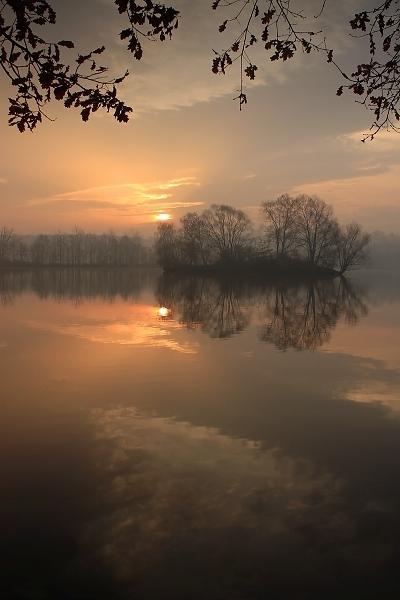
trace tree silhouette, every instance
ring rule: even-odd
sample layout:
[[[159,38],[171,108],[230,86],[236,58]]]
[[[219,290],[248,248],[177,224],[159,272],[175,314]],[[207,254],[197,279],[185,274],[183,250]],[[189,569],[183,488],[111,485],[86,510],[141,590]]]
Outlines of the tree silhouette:
[[[133,110],[117,97],[117,87],[128,75],[128,71],[117,77],[108,76],[108,67],[98,64],[98,58],[105,50],[104,46],[79,54],[72,62],[66,52],[75,48],[74,42],[69,40],[54,42],[45,39],[36,32],[42,28],[56,23],[56,13],[48,0],[0,0],[0,66],[16,91],[13,97],[9,98],[9,124],[18,128],[20,132],[33,129],[45,118],[50,118],[45,111],[45,106],[53,100],[62,101],[66,108],[79,108],[82,121],[87,121],[91,114],[102,108],[111,113],[118,122],[127,122]],[[120,38],[127,41],[127,47],[136,60],[141,60],[143,53],[141,38],[164,40],[172,36],[173,29],[178,26],[178,11],[173,8],[147,0],[140,2],[132,0],[114,0],[119,13],[127,16],[129,26],[120,32]]]
[[[223,51],[215,52],[211,70],[216,74],[224,74],[234,62],[240,61],[240,86],[237,98],[241,107],[247,103],[244,79],[255,80],[258,67],[251,55],[252,48],[261,42],[271,62],[290,60],[300,50],[307,54],[320,53],[341,72],[344,82],[336,91],[339,96],[346,90],[353,92],[359,101],[374,113],[374,119],[370,133],[363,139],[372,138],[383,128],[399,131],[400,71],[400,6],[398,0],[375,0],[376,4],[355,14],[349,23],[351,34],[369,40],[369,55],[348,74],[336,61],[333,48],[328,47],[324,33],[318,21],[330,0],[320,0],[320,9],[315,16],[306,13],[306,0],[240,0],[212,0],[212,9],[225,13],[219,28],[221,33],[234,26],[233,37]],[[101,108],[112,113],[118,122],[127,122],[133,109],[117,97],[117,87],[128,75],[128,71],[117,77],[108,76],[108,67],[98,64],[98,56],[106,50],[103,46],[86,53],[80,53],[71,61],[69,53],[75,46],[71,40],[49,41],[36,32],[56,23],[56,14],[49,0],[0,0],[0,66],[16,91],[10,100],[9,123],[22,131],[34,129],[47,115],[44,108],[52,100],[62,101],[66,108],[78,108],[84,121]],[[179,11],[173,7],[147,0],[110,0],[127,19],[129,25],[119,33],[120,39],[127,41],[127,48],[137,61],[143,57],[142,39],[157,39],[163,41],[171,36],[178,23]]]
[[[343,273],[348,270],[356,267],[365,263],[367,258],[367,249],[370,239],[370,235],[363,233],[360,226],[356,223],[351,223],[344,227],[338,229],[336,239],[336,253],[340,272]]]
[[[275,200],[262,202],[262,214],[266,231],[266,237],[267,247],[271,246],[275,257],[285,257],[291,254],[298,246],[298,203],[297,199],[292,197],[288,194],[283,194]]]
[[[258,44],[262,43],[270,61],[286,61],[294,57],[299,50],[307,54],[314,52],[320,53],[339,70],[345,81],[337,90],[337,95],[341,95],[345,89],[353,92],[361,103],[373,112],[374,118],[370,133],[363,139],[372,138],[383,128],[391,128],[400,132],[398,103],[400,99],[400,6],[398,0],[376,0],[375,6],[359,11],[349,22],[351,34],[369,40],[369,54],[364,61],[358,64],[351,73],[347,73],[335,60],[333,48],[328,47],[324,32],[318,21],[330,0],[320,0],[320,9],[316,15],[307,13],[306,1],[278,0],[214,0],[212,8],[224,11],[224,19],[219,28],[221,34],[229,27],[235,28],[227,49],[216,53],[212,65],[212,72],[225,74],[226,70],[237,60],[240,64],[240,88],[237,98],[241,107],[248,102],[243,78],[255,79],[258,68],[251,55],[252,48]]]
[[[227,270],[249,268],[267,271],[273,269],[282,272],[286,269],[293,271],[301,268],[315,272],[322,269],[332,274],[334,270],[341,274],[364,263],[367,255],[366,251],[369,238],[356,223],[340,227],[334,216],[332,207],[316,196],[302,195],[295,197],[285,194],[272,201],[263,202],[261,206],[264,224],[261,236],[256,236],[251,222],[244,212],[227,205],[214,205],[200,214],[189,212],[181,218],[181,228],[171,223],[159,223],[155,241],[155,248],[158,264],[165,269],[201,269],[205,267],[214,267]]]

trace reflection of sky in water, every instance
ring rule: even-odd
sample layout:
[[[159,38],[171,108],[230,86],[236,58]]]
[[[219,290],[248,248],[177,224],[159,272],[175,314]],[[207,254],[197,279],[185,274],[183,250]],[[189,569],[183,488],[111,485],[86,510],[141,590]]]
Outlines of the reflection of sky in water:
[[[129,409],[106,411],[95,411],[93,417],[100,445],[105,444],[108,449],[102,456],[104,461],[101,466],[108,475],[100,492],[116,510],[89,527],[87,542],[96,548],[105,560],[110,560],[121,577],[132,578],[132,566],[149,577],[145,585],[151,591],[159,590],[160,583],[151,581],[150,573],[165,557],[173,570],[177,568],[172,555],[178,550],[189,553],[191,545],[200,550],[206,546],[219,563],[232,559],[235,551],[230,545],[233,541],[242,545],[260,549],[264,539],[268,539],[269,548],[265,548],[264,560],[280,561],[291,530],[313,520],[326,528],[325,537],[347,536],[348,522],[341,523],[342,531],[338,531],[335,512],[340,510],[341,482],[318,470],[306,460],[294,461],[281,455],[277,450],[262,450],[259,444],[227,437],[214,430],[167,419],[142,417]],[[204,585],[211,590],[219,589],[216,581]],[[296,554],[300,549],[301,543],[290,550]],[[188,568],[196,567],[189,557]]]
[[[1,349],[0,470],[5,491],[0,506],[4,521],[2,543],[7,551],[7,581],[18,581],[21,560],[25,570],[21,589],[39,597],[56,597],[60,584],[68,599],[96,581],[95,598],[264,598],[265,588],[278,598],[296,597],[298,589],[309,590],[309,597],[345,598],[344,589],[356,598],[361,586],[376,594],[379,585],[394,586],[400,528],[400,425],[399,414],[400,368],[398,350],[400,340],[399,299],[391,286],[389,302],[382,287],[364,291],[337,285],[257,288],[220,286],[213,282],[169,281],[95,275],[78,280],[54,274],[15,277],[0,313],[0,327],[8,348]]]
[[[173,339],[175,329],[180,329],[179,324],[170,322],[157,323],[155,318],[156,308],[142,306],[139,311],[132,309],[126,319],[113,322],[109,320],[101,321],[101,317],[92,322],[88,318],[82,323],[65,323],[61,325],[35,321],[28,321],[26,326],[51,332],[55,334],[72,336],[96,343],[107,344],[132,345],[157,348],[164,348],[183,353],[196,354],[196,343],[186,342],[182,344]],[[142,321],[143,317],[147,320]]]

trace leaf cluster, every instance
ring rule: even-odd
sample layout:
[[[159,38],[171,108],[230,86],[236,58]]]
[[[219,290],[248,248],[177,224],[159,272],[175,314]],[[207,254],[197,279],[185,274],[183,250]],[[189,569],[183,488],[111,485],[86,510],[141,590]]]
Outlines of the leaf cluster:
[[[104,45],[87,52],[71,56],[76,44],[70,40],[50,41],[39,34],[40,28],[56,24],[56,13],[48,0],[0,0],[0,66],[16,92],[9,99],[9,125],[17,127],[20,132],[33,129],[46,118],[50,119],[46,112],[46,105],[54,100],[63,102],[64,108],[77,108],[83,121],[87,121],[91,115],[100,109],[110,112],[118,122],[127,122],[133,109],[119,98],[117,87],[129,75],[128,71],[116,77],[110,76],[108,67],[99,63],[99,57],[105,50]],[[119,34],[122,39],[129,38],[128,48],[136,60],[142,59],[143,50],[138,38],[140,34],[147,38],[165,40],[177,26],[178,10],[146,0],[142,2],[114,0],[119,12],[127,15],[130,27]]]
[[[212,3],[212,9],[224,9],[231,12],[229,17],[224,20],[219,27],[219,33],[225,32],[230,25],[235,27],[234,37],[227,49],[222,51],[214,51],[215,55],[212,65],[212,71],[216,74],[225,74],[226,70],[237,61],[240,63],[240,86],[238,98],[240,106],[247,103],[247,98],[244,88],[244,76],[251,80],[255,79],[258,68],[250,54],[252,47],[257,45],[262,44],[270,61],[286,61],[293,58],[299,50],[309,54],[312,50],[325,52],[329,63],[333,58],[333,51],[328,49],[320,31],[317,31],[310,27],[305,29],[299,25],[306,19],[304,13],[293,10],[291,0],[218,0]]]
[[[346,88],[361,98],[357,100],[374,113],[374,120],[370,132],[363,140],[372,139],[382,129],[393,129],[400,132],[400,112],[398,107],[400,99],[400,4],[398,0],[385,0],[372,9],[362,11],[354,16],[350,23],[355,36],[368,39],[369,45],[369,61],[359,64],[351,75],[346,75],[346,84],[340,87],[337,92],[340,96]]]

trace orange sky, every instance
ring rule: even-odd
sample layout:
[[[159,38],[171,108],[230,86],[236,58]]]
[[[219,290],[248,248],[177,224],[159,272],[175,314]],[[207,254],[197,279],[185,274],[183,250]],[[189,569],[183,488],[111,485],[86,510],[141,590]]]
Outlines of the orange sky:
[[[103,43],[108,47],[108,63],[118,72],[128,67],[134,72],[122,89],[124,99],[135,107],[134,118],[126,125],[120,125],[106,115],[96,114],[89,123],[82,123],[77,114],[52,105],[51,114],[57,121],[43,124],[35,133],[22,135],[7,126],[6,109],[8,91],[2,83],[0,132],[3,152],[0,167],[0,224],[10,225],[22,233],[71,229],[76,225],[89,230],[142,231],[149,235],[154,227],[154,214],[165,211],[177,219],[188,210],[200,210],[212,203],[228,203],[245,209],[255,218],[260,202],[285,192],[315,193],[333,204],[340,220],[358,219],[366,228],[400,232],[400,202],[398,191],[400,156],[400,136],[384,134],[372,143],[362,144],[360,139],[370,123],[370,115],[355,104],[351,97],[339,98],[334,94],[340,79],[319,57],[301,57],[290,64],[266,66],[249,93],[249,105],[240,113],[233,99],[238,84],[237,73],[218,78],[210,72],[211,49],[222,43],[217,31],[218,17],[203,0],[174,3],[183,10],[181,25],[173,40],[164,44],[147,44],[143,62],[134,65],[118,40],[121,20],[109,0],[91,0],[86,4],[73,0],[66,5],[60,0],[55,1],[59,19],[58,33],[76,39],[84,49]],[[351,12],[345,0],[340,0],[326,19],[332,23],[330,33],[343,60],[351,53],[351,41],[335,26],[340,17],[344,23]],[[95,14],[88,13],[95,6]]]

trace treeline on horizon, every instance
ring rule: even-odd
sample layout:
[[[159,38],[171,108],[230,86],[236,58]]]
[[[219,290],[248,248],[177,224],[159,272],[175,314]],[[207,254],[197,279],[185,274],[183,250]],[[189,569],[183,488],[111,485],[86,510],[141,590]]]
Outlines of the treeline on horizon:
[[[255,233],[253,225],[248,217],[243,211],[227,205],[214,205],[200,214],[191,212],[182,217],[180,228],[171,223],[161,223],[158,227],[155,246],[158,263],[166,270],[195,267],[264,267],[273,264],[281,269],[306,267],[343,273],[365,263],[370,236],[362,231],[361,226],[356,223],[340,226],[330,206],[318,197],[303,195],[293,197],[285,193],[275,200],[263,202],[261,206],[262,226],[259,232]]]
[[[0,265],[68,266],[77,268],[95,266],[120,267],[148,266],[157,264],[166,270],[215,267],[219,268],[264,267],[274,265],[277,270],[310,268],[323,269],[342,273],[365,263],[370,236],[355,222],[341,227],[335,218],[332,208],[321,199],[304,195],[295,197],[285,194],[274,200],[263,202],[261,206],[262,225],[257,233],[249,218],[243,211],[227,205],[213,205],[201,213],[189,212],[181,218],[179,227],[170,222],[159,223],[153,246],[146,244],[139,235],[117,235],[111,232],[102,234],[87,233],[77,227],[73,233],[40,234],[29,240],[18,235],[11,229],[4,227],[0,229]]]
[[[140,236],[136,234],[130,236],[126,235],[119,236],[113,233],[95,234],[85,232],[77,227],[73,233],[40,234],[36,236],[29,242],[9,228],[4,227],[0,229],[0,265],[68,266],[76,267],[99,266],[109,267],[113,266],[122,267],[145,266],[155,264],[153,249],[144,243]]]

